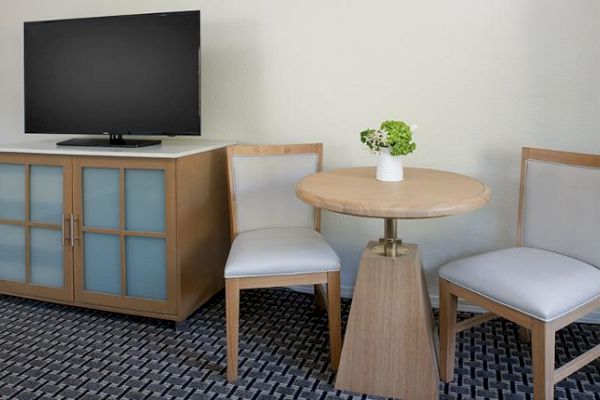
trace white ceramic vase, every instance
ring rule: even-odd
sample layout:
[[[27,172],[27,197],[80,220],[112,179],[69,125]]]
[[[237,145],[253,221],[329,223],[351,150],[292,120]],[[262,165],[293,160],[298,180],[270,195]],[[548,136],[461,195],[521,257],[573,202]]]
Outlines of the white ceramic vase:
[[[377,180],[387,182],[397,182],[403,180],[403,163],[402,156],[391,156],[389,148],[381,148],[379,152],[378,159],[376,177]]]

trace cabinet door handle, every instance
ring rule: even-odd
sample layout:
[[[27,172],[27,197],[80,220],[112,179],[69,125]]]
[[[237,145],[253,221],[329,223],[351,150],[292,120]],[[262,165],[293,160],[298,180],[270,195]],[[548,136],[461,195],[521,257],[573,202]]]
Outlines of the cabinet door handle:
[[[75,240],[79,240],[79,236],[76,236],[75,233],[75,225],[76,225],[75,221],[78,221],[78,218],[73,214],[71,214],[70,217],[70,226],[71,230],[70,239],[71,247],[74,247],[75,245]]]
[[[63,213],[62,216],[62,220],[61,229],[63,241],[62,242],[63,248],[64,246],[64,242],[70,238],[66,237],[66,223],[67,215]]]

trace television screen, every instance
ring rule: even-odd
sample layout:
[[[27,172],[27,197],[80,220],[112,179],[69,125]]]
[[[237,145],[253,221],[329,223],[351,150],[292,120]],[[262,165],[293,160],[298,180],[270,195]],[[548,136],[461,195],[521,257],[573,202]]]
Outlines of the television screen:
[[[177,12],[35,22],[24,23],[25,129],[26,133],[87,134],[108,133],[114,135],[134,134],[200,135],[200,79],[199,75],[200,11]]]

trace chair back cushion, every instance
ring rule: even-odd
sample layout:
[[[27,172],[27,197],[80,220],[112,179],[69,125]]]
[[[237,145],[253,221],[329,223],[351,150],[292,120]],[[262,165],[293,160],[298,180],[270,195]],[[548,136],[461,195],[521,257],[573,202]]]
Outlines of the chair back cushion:
[[[249,230],[278,227],[297,227],[314,228],[315,219],[314,208],[298,199],[295,193],[296,186],[303,177],[317,172],[320,156],[316,153],[299,153],[295,154],[246,156],[240,155],[234,155],[232,160],[233,178],[233,186],[237,219],[237,233]]]
[[[523,203],[523,230],[522,237],[523,245],[552,251],[578,259],[600,268],[600,193],[600,168],[529,159],[526,166],[525,189]]]

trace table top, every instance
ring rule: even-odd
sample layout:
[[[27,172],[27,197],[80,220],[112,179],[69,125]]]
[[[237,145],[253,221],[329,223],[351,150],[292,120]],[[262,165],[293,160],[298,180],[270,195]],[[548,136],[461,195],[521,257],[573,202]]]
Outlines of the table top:
[[[413,218],[428,218],[448,216],[462,213],[477,209],[483,206],[489,201],[491,194],[489,189],[484,183],[464,175],[438,170],[418,168],[404,168],[404,180],[400,182],[381,182],[376,180],[376,167],[359,167],[339,169],[317,173],[304,178],[297,186],[296,193],[300,199],[316,207],[344,214],[367,217],[408,219]]]

